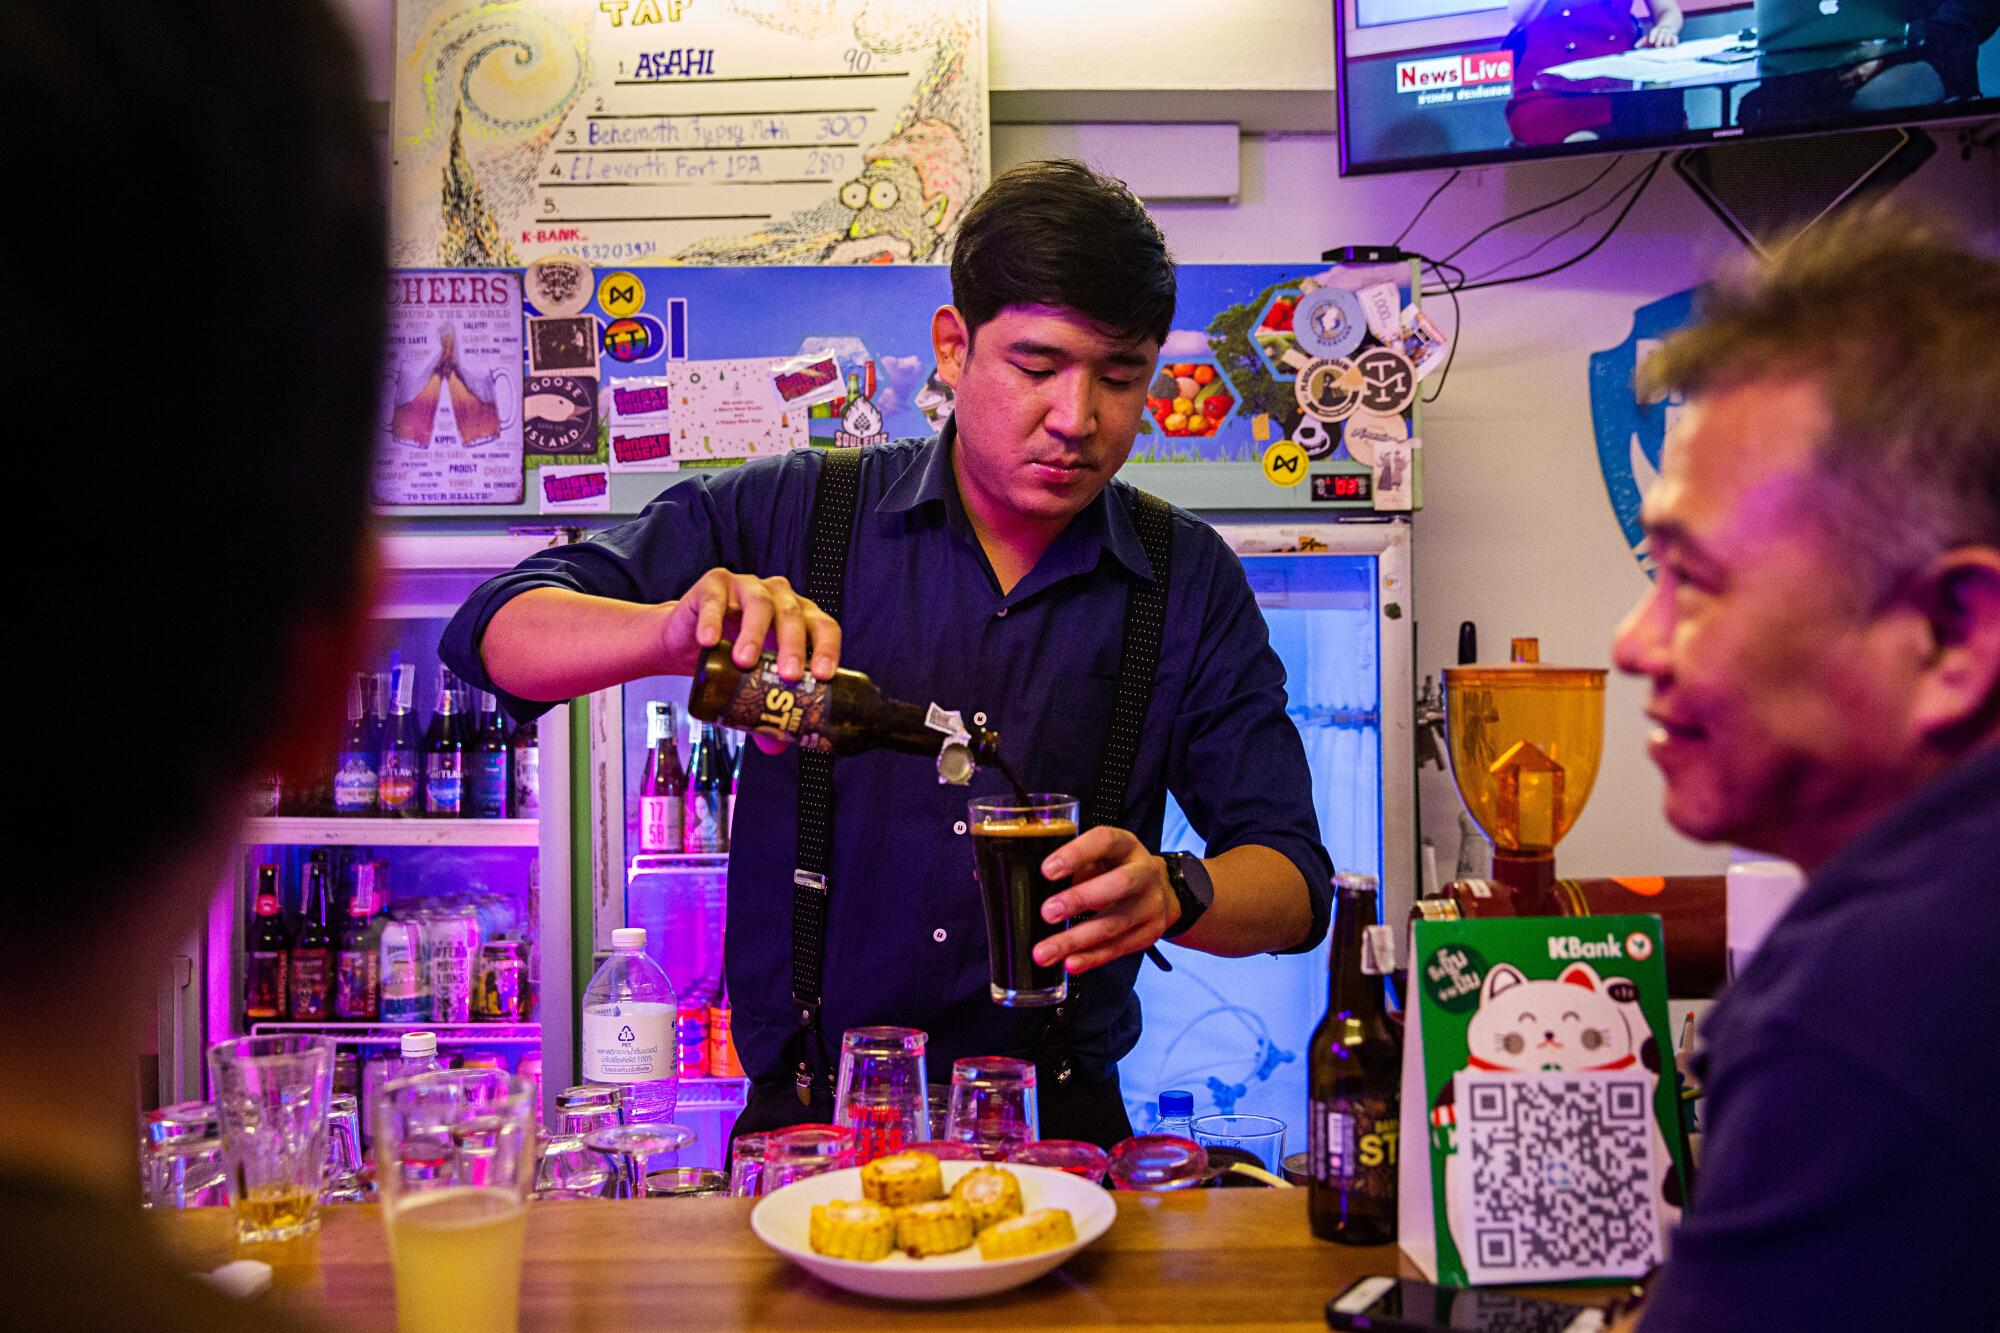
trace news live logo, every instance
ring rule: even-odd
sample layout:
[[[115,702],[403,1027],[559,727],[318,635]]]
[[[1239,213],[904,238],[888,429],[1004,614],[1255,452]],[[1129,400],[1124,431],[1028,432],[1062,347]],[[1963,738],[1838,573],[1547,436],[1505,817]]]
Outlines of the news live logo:
[[[1421,93],[1452,88],[1511,83],[1513,72],[1513,55],[1502,51],[1404,62],[1396,64],[1396,88],[1399,93]]]

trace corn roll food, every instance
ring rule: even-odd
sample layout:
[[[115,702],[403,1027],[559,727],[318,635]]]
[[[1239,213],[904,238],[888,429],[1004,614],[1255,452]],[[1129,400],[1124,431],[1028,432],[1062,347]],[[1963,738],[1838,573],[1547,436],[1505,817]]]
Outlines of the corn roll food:
[[[892,1207],[939,1199],[944,1196],[941,1168],[938,1159],[925,1152],[912,1150],[876,1159],[862,1167],[862,1184],[865,1197]]]
[[[814,1252],[834,1258],[873,1261],[885,1258],[895,1245],[897,1226],[894,1211],[878,1202],[835,1200],[827,1204],[814,1206],[810,1212],[809,1243]]]
[[[896,1246],[914,1258],[951,1253],[965,1248],[973,1242],[974,1230],[970,1215],[962,1204],[953,1199],[938,1199],[900,1207],[895,1210]]]
[[[983,1260],[1010,1259],[1060,1248],[1075,1243],[1076,1237],[1072,1218],[1065,1209],[1039,1208],[1013,1218],[993,1224],[978,1234],[978,1246]]]
[[[1024,1208],[1019,1182],[1012,1173],[1000,1167],[981,1166],[964,1173],[953,1186],[950,1196],[964,1205],[973,1222],[976,1231],[982,1231],[997,1223],[1021,1214]]]

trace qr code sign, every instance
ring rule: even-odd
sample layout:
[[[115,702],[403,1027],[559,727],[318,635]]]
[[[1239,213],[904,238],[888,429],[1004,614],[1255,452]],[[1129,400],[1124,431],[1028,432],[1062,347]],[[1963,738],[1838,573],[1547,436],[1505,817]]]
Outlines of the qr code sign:
[[[1557,1280],[1575,1277],[1641,1274],[1661,1260],[1660,1177],[1663,1150],[1652,1112],[1653,1088],[1650,1076],[1622,1071],[1512,1072],[1465,1071],[1457,1074],[1456,1184],[1453,1233],[1470,1282]]]

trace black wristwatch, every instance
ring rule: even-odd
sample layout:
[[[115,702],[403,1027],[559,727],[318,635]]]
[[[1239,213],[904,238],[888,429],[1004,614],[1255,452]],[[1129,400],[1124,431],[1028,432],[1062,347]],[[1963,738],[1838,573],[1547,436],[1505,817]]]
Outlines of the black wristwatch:
[[[1193,927],[1210,906],[1214,896],[1213,882],[1203,862],[1193,854],[1185,852],[1164,853],[1163,859],[1169,884],[1180,906],[1180,917],[1161,937],[1170,939],[1178,937]]]

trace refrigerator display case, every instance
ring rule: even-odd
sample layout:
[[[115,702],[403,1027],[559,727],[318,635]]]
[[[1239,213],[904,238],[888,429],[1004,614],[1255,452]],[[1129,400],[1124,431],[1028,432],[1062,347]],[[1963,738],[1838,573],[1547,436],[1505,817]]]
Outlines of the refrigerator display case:
[[[1373,874],[1382,886],[1385,920],[1404,920],[1415,895],[1417,878],[1409,520],[1400,518],[1308,525],[1216,524],[1241,559],[1286,672],[1290,714],[1305,745],[1322,840],[1337,870]],[[1144,1132],[1158,1120],[1157,1096],[1168,1088],[1192,1093],[1197,1115],[1231,1111],[1270,1115],[1286,1122],[1288,1150],[1304,1148],[1307,1045],[1326,1005],[1328,943],[1304,954],[1220,958],[1164,943],[1172,973],[1143,964],[1136,984],[1144,1021],[1139,1043],[1120,1063],[1120,1084],[1135,1131]],[[1161,851],[1205,849],[1171,798]]]
[[[538,721],[539,815],[504,819],[282,815],[247,819],[209,910],[205,931],[187,941],[162,984],[159,1008],[159,1098],[163,1102],[205,1097],[204,1049],[231,1036],[309,1031],[332,1036],[354,1071],[395,1054],[403,1031],[435,1030],[441,1056],[454,1062],[488,1060],[515,1071],[539,1061],[547,1113],[556,1093],[576,1080],[571,874],[572,812],[570,709],[558,706]],[[245,958],[259,865],[276,865],[287,919],[296,920],[305,868],[315,858],[325,862],[335,912],[347,903],[356,864],[372,860],[384,865],[389,911],[423,902],[469,907],[483,939],[510,938],[523,944],[535,1008],[525,1021],[405,1022],[250,1020],[245,1017]],[[552,530],[510,535],[396,536],[383,541],[384,591],[376,609],[370,669],[393,657],[416,667],[418,713],[428,713],[438,678],[437,645],[445,624],[473,588],[539,549],[571,539],[571,532]]]

